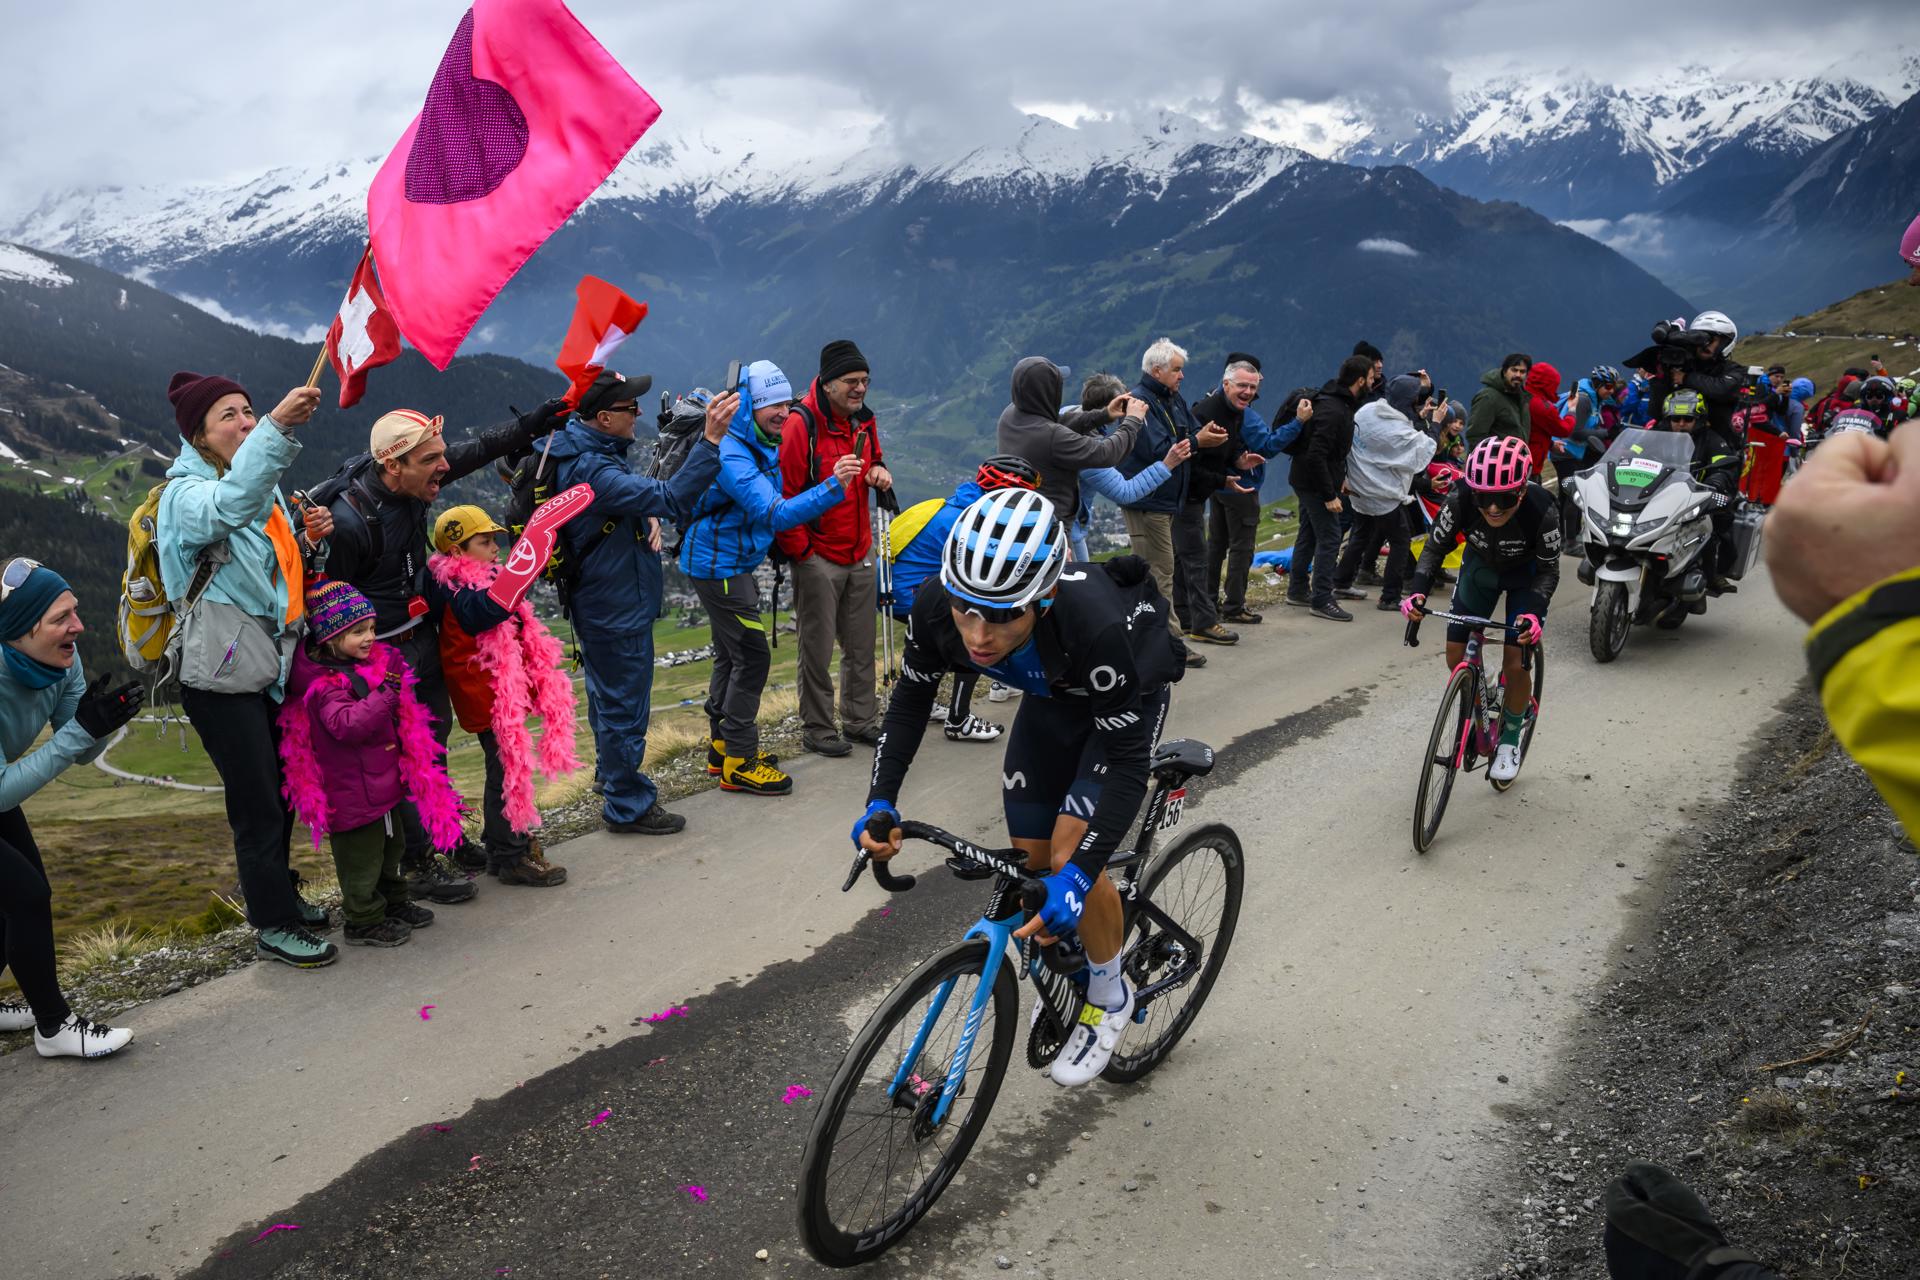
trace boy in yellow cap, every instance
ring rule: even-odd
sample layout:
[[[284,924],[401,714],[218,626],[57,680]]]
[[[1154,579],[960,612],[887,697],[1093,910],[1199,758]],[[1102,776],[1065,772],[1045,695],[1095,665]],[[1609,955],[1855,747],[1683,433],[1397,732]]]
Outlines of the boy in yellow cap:
[[[468,632],[451,612],[441,620],[439,656],[453,710],[462,728],[478,737],[485,760],[482,842],[487,856],[487,870],[505,885],[552,887],[565,882],[566,870],[547,861],[531,831],[541,823],[534,797],[534,769],[549,779],[577,770],[574,689],[562,667],[563,649],[522,598],[514,603],[505,621],[476,635]],[[464,505],[448,509],[434,522],[429,572],[449,594],[465,590],[489,591],[501,572],[497,557],[508,532],[478,506]],[[536,751],[528,721],[537,714],[544,722],[544,733]]]

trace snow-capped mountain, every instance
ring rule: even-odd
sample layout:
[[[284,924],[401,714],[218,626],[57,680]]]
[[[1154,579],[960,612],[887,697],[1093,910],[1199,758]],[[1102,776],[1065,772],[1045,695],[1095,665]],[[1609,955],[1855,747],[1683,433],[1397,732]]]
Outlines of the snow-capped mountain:
[[[871,136],[849,136],[805,159],[777,133],[743,146],[661,128],[649,134],[603,187],[504,289],[465,346],[547,363],[565,329],[577,280],[590,271],[649,301],[651,316],[628,350],[662,388],[712,382],[731,357],[772,356],[802,385],[827,339],[854,336],[874,363],[880,407],[927,434],[917,455],[939,469],[969,466],[1006,395],[1006,375],[1017,356],[1041,351],[1078,369],[1133,370],[1146,343],[1165,332],[1191,344],[1203,368],[1230,347],[1270,354],[1276,379],[1321,383],[1360,336],[1462,388],[1516,341],[1579,366],[1607,357],[1651,317],[1684,311],[1686,302],[1612,251],[1523,209],[1478,204],[1402,167],[1372,169],[1317,159],[1301,150],[1167,113],[1144,128],[1020,118],[1008,135],[942,158],[905,163]],[[117,189],[52,197],[1,236],[120,270],[263,329],[315,339],[330,319],[364,236],[362,201],[378,162],[361,161],[182,189]],[[1543,287],[1522,293],[1501,283],[1521,263]],[[1567,309],[1555,299],[1596,290],[1605,303]]]
[[[1909,57],[1865,80],[1839,71],[1797,80],[1731,79],[1698,67],[1682,68],[1646,87],[1602,83],[1584,75],[1507,75],[1459,88],[1450,117],[1418,119],[1411,136],[1395,140],[1376,133],[1343,149],[1342,158],[1359,164],[1408,163],[1442,184],[1478,197],[1515,200],[1557,219],[1615,218],[1660,208],[1685,177],[1712,164],[1731,177],[1756,158],[1804,155],[1833,137],[1885,111],[1920,87],[1920,58]]]

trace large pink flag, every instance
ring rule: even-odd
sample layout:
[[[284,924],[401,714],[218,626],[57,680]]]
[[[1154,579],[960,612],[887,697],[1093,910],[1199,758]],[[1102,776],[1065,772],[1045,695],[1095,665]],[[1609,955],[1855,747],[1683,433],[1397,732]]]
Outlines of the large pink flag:
[[[437,368],[444,369],[485,308],[518,269],[597,187],[659,116],[659,107],[558,0],[477,0],[459,24],[430,87],[425,105],[381,168],[368,194],[368,217],[373,250],[389,309],[402,334]]]

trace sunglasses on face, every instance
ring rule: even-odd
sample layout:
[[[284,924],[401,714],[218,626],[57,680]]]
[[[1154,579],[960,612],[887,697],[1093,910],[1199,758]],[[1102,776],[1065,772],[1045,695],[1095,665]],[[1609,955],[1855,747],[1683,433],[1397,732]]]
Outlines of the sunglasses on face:
[[[618,405],[610,405],[603,412],[637,415],[638,411],[637,404],[633,403]]]
[[[26,557],[16,557],[5,565],[4,569],[0,569],[0,601],[4,601],[12,592],[22,587],[34,571],[42,566],[39,562]]]
[[[1517,505],[1522,497],[1519,490],[1499,492],[1475,492],[1472,497],[1475,504],[1480,510],[1506,510]]]
[[[1011,608],[968,604],[963,606],[962,612],[973,615],[990,624],[1004,624],[1019,620],[1027,614],[1029,605]]]

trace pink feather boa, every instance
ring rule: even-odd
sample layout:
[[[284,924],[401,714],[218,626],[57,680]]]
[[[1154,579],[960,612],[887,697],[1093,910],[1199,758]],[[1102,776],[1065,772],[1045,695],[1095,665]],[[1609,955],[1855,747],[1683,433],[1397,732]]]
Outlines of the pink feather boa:
[[[563,670],[563,647],[523,600],[514,611],[520,626],[505,622],[474,637],[479,665],[489,675],[494,694],[492,730],[496,737],[503,768],[503,815],[513,830],[524,834],[542,823],[534,800],[533,769],[550,781],[581,768],[576,745],[576,700],[572,683]],[[435,554],[428,562],[436,580],[449,590],[487,590],[497,578],[499,566],[452,554]],[[534,714],[542,718],[544,729],[536,755],[529,722]]]
[[[444,750],[432,734],[433,717],[415,695],[416,676],[392,646],[377,641],[367,660],[355,669],[371,687],[380,684],[395,663],[401,671],[398,723],[398,765],[403,791],[414,803],[433,847],[446,852],[458,846],[462,836],[463,802],[446,775],[442,762]],[[316,679],[297,699],[288,699],[279,712],[284,780],[283,793],[297,817],[309,827],[316,850],[329,830],[330,802],[312,741],[313,725],[307,702],[323,683],[347,681],[345,673],[331,672]]]

